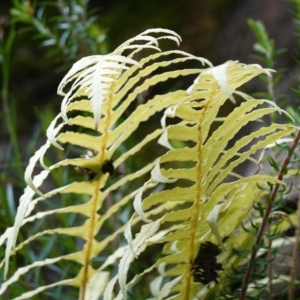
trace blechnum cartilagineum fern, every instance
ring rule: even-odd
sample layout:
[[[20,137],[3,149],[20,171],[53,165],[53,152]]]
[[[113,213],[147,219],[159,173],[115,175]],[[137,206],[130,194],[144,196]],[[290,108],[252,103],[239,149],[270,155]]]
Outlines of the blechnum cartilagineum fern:
[[[178,50],[161,51],[158,44],[161,39],[171,40],[179,44],[180,38],[175,32],[163,29],[151,29],[127,41],[109,55],[86,57],[75,63],[59,85],[58,93],[64,96],[60,112],[47,129],[47,142],[31,158],[25,173],[27,185],[21,198],[14,226],[7,229],[0,238],[1,246],[6,240],[6,254],[1,264],[8,279],[1,285],[0,294],[11,299],[12,289],[27,278],[29,283],[15,299],[39,299],[40,294],[51,296],[51,291],[58,289],[68,299],[95,299],[214,299],[219,297],[228,277],[236,269],[247,262],[247,258],[236,254],[235,249],[251,250],[255,238],[245,230],[253,222],[260,223],[261,219],[253,213],[253,205],[267,194],[269,185],[284,184],[281,180],[268,175],[257,174],[244,178],[235,172],[236,167],[247,161],[258,164],[252,155],[296,131],[294,126],[277,124],[263,126],[258,122],[255,130],[241,137],[241,130],[249,123],[259,121],[265,116],[283,111],[270,101],[254,99],[236,90],[257,75],[265,73],[270,77],[270,71],[255,65],[247,65],[232,61],[216,67],[206,60]],[[61,249],[61,256],[47,257],[14,270],[9,269],[10,256],[18,254],[18,250],[29,247],[41,252],[39,241],[54,237],[53,246]],[[192,74],[195,80],[188,89],[169,90],[162,94],[160,82],[171,81],[176,82],[180,76],[190,78]],[[63,151],[65,144],[74,146],[68,157],[52,165],[47,165],[46,156],[54,145]],[[52,189],[51,172],[68,169],[68,184]],[[236,96],[243,99],[226,118],[218,117],[219,110],[228,99],[234,101]],[[18,232],[29,226],[37,229],[35,234],[17,242]],[[32,287],[30,283],[31,276],[45,276],[44,285]],[[142,160],[143,164],[135,164],[129,173],[121,170],[127,161]],[[146,133],[142,130],[143,122],[156,115],[151,130]],[[145,100],[138,97],[157,87],[159,92]],[[64,245],[68,239],[74,244],[73,252],[65,254]],[[143,137],[133,145],[128,146],[131,136],[137,132]],[[65,214],[65,224],[57,224],[57,214]],[[75,180],[74,169],[84,173],[80,180]],[[112,221],[116,225],[112,233],[108,231],[107,224]],[[193,68],[183,69],[181,64],[189,61]],[[286,218],[281,225],[282,230],[291,224]],[[141,260],[144,251],[149,258]]]

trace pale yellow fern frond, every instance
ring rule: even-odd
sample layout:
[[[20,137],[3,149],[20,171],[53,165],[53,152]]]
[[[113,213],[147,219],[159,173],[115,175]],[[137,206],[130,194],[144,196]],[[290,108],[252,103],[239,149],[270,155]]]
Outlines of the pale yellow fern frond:
[[[176,282],[174,286],[166,284],[165,286],[157,285],[153,295],[159,295],[163,292],[164,297],[168,296],[174,299],[193,299],[208,292],[206,285],[193,274],[193,265],[201,244],[209,241],[224,252],[222,261],[225,272],[220,272],[221,279],[230,272],[231,264],[224,261],[229,254],[238,233],[245,237],[245,233],[240,226],[250,216],[253,204],[258,201],[264,193],[258,188],[258,184],[267,187],[267,183],[283,183],[271,176],[263,175],[255,175],[226,182],[236,167],[247,160],[260,149],[294,132],[295,127],[277,124],[266,127],[257,128],[250,134],[239,138],[233,145],[229,144],[245,125],[275,112],[279,109],[267,101],[253,99],[249,97],[231,112],[211,134],[211,126],[216,118],[220,108],[239,86],[261,73],[269,73],[258,66],[229,62],[221,66],[203,71],[188,91],[191,96],[184,97],[179,103],[168,108],[162,120],[164,132],[159,142],[171,150],[161,157],[151,173],[151,178],[136,195],[134,205],[137,214],[132,217],[138,216],[148,223],[149,229],[144,236],[143,245],[139,244],[143,230],[133,238],[130,233],[126,235],[130,246],[127,252],[133,252],[129,258],[122,257],[117,277],[121,288],[117,299],[127,299],[127,289],[148,273],[163,265],[168,267],[168,271],[153,280]],[[164,256],[143,272],[130,281],[126,281],[128,268],[134,259],[134,253],[137,257],[145,248],[145,244],[149,245],[165,243]],[[145,191],[161,183],[171,183],[175,181],[177,188],[166,187],[164,191],[153,193],[144,200],[142,196]],[[165,208],[165,214],[158,219],[152,213],[153,208],[170,202],[177,205],[177,210]],[[194,163],[194,167],[164,168],[164,164],[176,162]],[[178,117],[182,120],[175,125],[166,125],[166,117]],[[189,142],[194,146],[174,148],[175,141],[182,143]],[[151,238],[160,230],[158,223],[164,227],[163,235],[155,239]],[[207,278],[208,282],[217,282],[217,278]],[[113,296],[106,290],[106,300]],[[155,232],[149,237],[150,228]],[[116,282],[115,277],[110,283]],[[170,230],[165,230],[166,225]]]
[[[110,54],[83,58],[75,64],[63,79],[58,89],[59,94],[64,96],[60,112],[51,123],[47,131],[47,141],[31,158],[25,173],[27,186],[21,198],[14,226],[6,230],[0,237],[0,245],[6,244],[6,254],[0,265],[10,277],[0,288],[1,296],[21,280],[39,270],[63,270],[65,265],[76,266],[66,270],[65,278],[51,276],[51,280],[44,285],[25,292],[15,299],[29,299],[57,287],[70,291],[76,290],[80,299],[127,299],[128,290],[146,280],[148,286],[150,275],[149,294],[154,299],[193,299],[207,295],[214,289],[217,278],[200,278],[195,275],[193,267],[201,245],[209,243],[221,251],[220,260],[226,272],[230,273],[230,264],[237,266],[241,261],[230,252],[237,242],[235,236],[239,236],[239,242],[251,248],[251,241],[241,228],[241,224],[251,215],[251,207],[265,194],[259,187],[282,182],[270,176],[257,174],[245,178],[237,174],[236,167],[246,162],[260,163],[252,156],[257,152],[293,133],[295,127],[277,124],[257,128],[247,135],[239,136],[245,126],[273,113],[282,112],[277,106],[265,100],[256,100],[236,90],[242,85],[260,74],[270,75],[270,70],[266,70],[257,65],[247,65],[231,61],[216,67],[206,60],[180,50],[161,51],[159,43],[162,39],[179,44],[181,36],[167,29],[150,29],[127,41]],[[60,256],[42,258],[27,265],[21,266],[12,274],[8,272],[9,258],[22,249],[39,249],[41,239],[56,239],[61,241],[54,246],[63,250]],[[132,276],[131,263],[152,246],[164,245],[160,258]],[[150,93],[152,89],[166,82],[176,82],[182,76],[188,79],[192,75],[196,77],[191,87],[174,90],[173,86],[160,94]],[[235,103],[236,95],[245,99],[226,117],[219,118],[220,109],[229,98]],[[48,163],[53,146],[66,153],[62,159],[52,164]],[[29,227],[38,229],[21,241],[17,240],[19,231]],[[140,162],[127,173],[119,170],[131,159]],[[52,175],[61,177],[62,186],[53,187]],[[106,225],[112,218],[117,226],[111,233],[107,231]],[[154,121],[149,130],[145,133],[143,123],[153,117]],[[72,252],[63,251],[65,239],[73,245]],[[75,169],[83,173],[78,181],[72,174]],[[137,133],[143,136],[131,144],[131,137]],[[225,277],[225,272],[218,270],[220,283]],[[129,244],[121,244],[123,233]],[[143,58],[143,50],[152,53]],[[193,67],[187,68],[181,67],[187,62]],[[41,226],[46,219],[48,226]],[[64,224],[57,222],[63,218]]]
[[[77,287],[80,291],[80,299],[87,299],[91,292],[92,286],[95,278],[107,278],[107,273],[95,270],[91,261],[101,253],[125,230],[125,225],[108,237],[101,240],[96,239],[97,234],[103,231],[104,223],[130,202],[138,191],[133,190],[122,195],[121,201],[115,203],[105,212],[105,199],[110,197],[111,193],[119,190],[150,172],[156,162],[159,153],[154,155],[156,159],[124,176],[119,176],[108,184],[112,172],[130,158],[139,156],[147,144],[158,138],[163,131],[158,124],[154,130],[122,154],[116,154],[119,149],[139,127],[141,123],[146,121],[153,115],[178,102],[188,94],[185,90],[179,90],[154,96],[140,104],[133,111],[128,107],[137,99],[140,94],[159,83],[182,76],[198,74],[203,70],[202,65],[210,63],[206,60],[178,50],[167,51],[152,54],[145,58],[141,56],[142,50],[147,49],[155,52],[160,51],[159,40],[165,39],[179,43],[180,37],[172,31],[163,29],[149,30],[126,42],[110,54],[103,56],[95,56],[83,58],[75,64],[63,79],[58,89],[59,94],[64,96],[61,111],[51,123],[47,131],[47,141],[31,158],[25,173],[25,179],[28,185],[20,202],[14,226],[8,229],[0,238],[1,245],[7,241],[5,258],[0,265],[5,265],[5,276],[8,271],[9,257],[24,247],[30,247],[41,239],[58,235],[70,238],[78,238],[84,242],[76,247],[76,252],[63,254],[58,257],[39,261],[20,268],[0,289],[0,296],[22,276],[40,267],[50,266],[65,261],[81,265],[77,274],[62,281],[40,287],[19,297],[31,297],[59,285]],[[62,224],[57,224],[52,228],[39,231],[16,244],[19,230],[45,219],[56,219],[57,214],[71,215],[76,213],[78,220],[77,225],[62,227]],[[81,170],[90,174],[81,181],[68,180],[67,184],[46,191],[50,176],[53,172],[68,168]],[[93,154],[72,156],[47,166],[45,158],[53,145],[63,151],[62,144],[72,145],[79,154],[86,150]],[[63,206],[56,200],[66,195],[74,202]],[[194,68],[182,70],[182,62],[194,60]],[[39,166],[45,169],[39,175],[34,175]],[[137,218],[133,223],[139,222]]]

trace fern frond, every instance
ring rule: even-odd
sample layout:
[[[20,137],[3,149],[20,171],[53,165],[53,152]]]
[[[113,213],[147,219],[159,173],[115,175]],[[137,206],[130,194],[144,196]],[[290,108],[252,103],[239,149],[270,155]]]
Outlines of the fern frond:
[[[68,123],[67,112],[67,107],[74,98],[82,96],[87,96],[90,100],[93,111],[95,122],[95,129],[98,129],[99,122],[101,117],[102,110],[102,106],[109,96],[111,90],[111,86],[117,77],[118,78],[124,69],[130,68],[123,64],[138,64],[136,61],[122,56],[112,55],[107,56],[95,56],[83,58],[73,65],[72,69],[66,74],[58,88],[58,94],[65,96],[61,107],[63,119]],[[63,92],[63,88],[70,82],[73,82],[71,88],[67,94]]]
[[[294,132],[295,128],[290,126],[275,124],[257,129],[247,136],[242,137],[230,146],[230,142],[244,126],[276,111],[275,107],[264,107],[270,104],[263,100],[256,100],[249,97],[240,106],[236,107],[216,130],[210,136],[211,127],[222,105],[234,92],[238,87],[255,76],[266,71],[255,65],[248,66],[234,62],[229,62],[221,66],[203,71],[188,91],[190,95],[182,99],[179,103],[168,108],[162,121],[164,132],[159,142],[171,149],[159,159],[160,165],[156,165],[151,174],[151,178],[136,195],[134,205],[137,215],[148,223],[149,228],[155,228],[156,233],[159,229],[158,224],[169,224],[170,230],[154,241],[148,234],[144,236],[143,247],[139,246],[141,232],[131,239],[131,234],[126,234],[130,247],[127,252],[135,251],[136,257],[147,246],[159,243],[165,243],[165,256],[157,261],[153,265],[126,284],[126,274],[130,263],[135,259],[132,253],[129,259],[123,257],[120,262],[118,278],[121,289],[117,298],[127,299],[127,289],[147,273],[162,265],[168,265],[170,271],[165,274],[164,281],[168,278],[167,282],[175,276],[176,285],[168,290],[168,294],[163,294],[174,299],[194,299],[200,291],[208,290],[205,286],[193,281],[192,273],[195,269],[194,264],[198,251],[202,244],[208,242],[224,250],[223,259],[229,254],[233,242],[237,240],[232,233],[241,231],[242,222],[250,216],[252,205],[259,200],[263,194],[256,184],[263,186],[269,183],[284,183],[270,176],[264,175],[255,175],[237,180],[225,181],[234,169],[258,151],[275,141]],[[145,219],[145,213],[151,215],[152,208],[172,202],[177,204],[177,210],[166,210],[165,214],[158,219]],[[142,200],[142,193],[146,190],[161,183],[175,182],[177,187],[154,193]],[[193,162],[194,166],[190,168],[164,168],[165,163],[175,162]],[[166,126],[166,117],[177,117],[182,120],[178,124]],[[175,148],[170,144],[170,139],[173,143],[192,142],[195,146]],[[223,261],[225,272],[230,273],[231,265]],[[210,278],[204,278],[202,282],[207,283]],[[108,293],[105,299],[109,299],[112,295]],[[176,243],[176,252],[172,247]],[[220,277],[224,276],[224,272],[220,272]],[[161,280],[161,274],[155,280]],[[189,182],[190,188],[184,182]],[[212,289],[214,284],[210,283]]]
[[[256,152],[292,133],[295,127],[275,124],[257,129],[233,142],[237,135],[246,125],[281,109],[266,101],[253,99],[235,90],[258,74],[271,73],[257,65],[246,65],[231,61],[215,68],[206,60],[179,50],[161,51],[158,41],[165,39],[179,43],[181,38],[172,31],[164,29],[150,29],[127,41],[109,55],[83,58],[74,65],[61,82],[57,92],[64,96],[61,111],[51,123],[47,131],[47,141],[31,158],[25,173],[27,186],[21,198],[14,226],[0,236],[0,246],[7,241],[5,258],[0,264],[7,275],[9,258],[23,248],[35,248],[42,239],[56,236],[58,248],[62,241],[71,240],[72,250],[67,252],[62,246],[62,253],[21,267],[0,287],[0,296],[23,277],[40,268],[58,269],[66,263],[77,265],[64,279],[55,281],[25,292],[15,299],[25,299],[59,286],[77,289],[80,300],[103,298],[111,300],[118,293],[115,299],[127,299],[127,290],[157,268],[159,274],[150,286],[153,296],[159,298],[192,299],[200,293],[204,295],[210,290],[202,283],[208,282],[211,288],[224,278],[221,268],[230,273],[229,257],[236,241],[233,237],[236,233],[241,236],[241,242],[249,243],[241,228],[242,222],[250,216],[252,206],[264,193],[256,185],[265,186],[269,183],[283,183],[273,177],[259,174],[244,178],[236,174],[235,168],[246,161],[257,162],[252,157]],[[132,105],[140,94],[164,82],[191,75],[197,76],[192,86],[187,89],[172,90],[152,96],[132,109]],[[157,244],[164,244],[163,256],[150,266],[129,279],[128,274],[132,262],[149,247]],[[160,112],[164,113],[159,123],[125,151],[120,150],[149,118]],[[63,185],[51,190],[51,174],[65,170],[71,173],[75,168],[88,174],[80,182],[69,176]],[[212,249],[221,249],[222,253],[210,258],[219,270],[201,270],[201,244],[212,245]],[[122,166],[130,159],[140,160],[149,144],[153,153],[144,165],[138,165],[127,174],[119,175],[117,168]],[[231,112],[227,118],[217,119],[220,108],[229,99],[233,100],[235,91],[246,100]],[[62,144],[71,145],[75,151],[54,164],[47,165],[45,157],[51,156],[52,145],[63,151]],[[50,225],[35,231],[26,239],[17,243],[18,232],[24,228],[31,226],[43,220],[48,220]],[[119,222],[112,232],[108,234],[105,224],[112,218],[120,218],[120,211],[127,209],[126,214],[131,214],[131,209],[136,210],[129,220]],[[113,245],[122,233],[129,245]],[[193,61],[193,68],[182,70],[182,63]],[[144,49],[156,52],[143,58],[141,54]],[[94,260],[101,255],[107,259],[101,265]],[[117,274],[109,269],[120,260]],[[132,226],[141,228],[136,235],[132,234]],[[57,224],[60,216],[65,216],[65,224]],[[166,147],[168,152],[159,151],[161,145]],[[169,118],[175,118],[171,125],[166,124]],[[36,174],[39,165],[45,170]],[[205,278],[207,272],[212,272],[213,276]],[[216,129],[212,126],[216,120],[219,125]],[[118,280],[120,287],[119,292],[115,286]]]
[[[28,185],[21,199],[14,226],[6,231],[0,238],[1,245],[7,240],[5,259],[0,263],[5,265],[5,277],[8,272],[9,257],[24,247],[30,247],[41,239],[54,235],[78,238],[84,241],[82,246],[75,245],[75,251],[71,253],[63,253],[59,256],[22,267],[1,287],[0,295],[4,293],[8,287],[18,281],[20,277],[36,268],[48,266],[64,261],[73,262],[80,265],[78,273],[61,282],[42,286],[19,297],[26,297],[38,294],[61,284],[80,288],[80,299],[88,299],[94,278],[107,278],[105,273],[97,271],[92,265],[92,260],[108,248],[115,238],[124,232],[126,226],[122,226],[107,238],[103,238],[104,223],[133,199],[138,190],[123,194],[120,202],[113,203],[109,209],[105,211],[105,202],[112,192],[125,187],[133,181],[137,181],[151,171],[156,162],[158,155],[146,165],[117,178],[112,184],[109,173],[103,171],[103,167],[109,160],[114,170],[129,158],[139,156],[146,145],[159,137],[163,130],[159,126],[140,141],[121,155],[117,151],[144,121],[173,104],[177,103],[188,94],[185,90],[179,90],[155,96],[141,104],[134,110],[128,109],[130,104],[135,101],[139,94],[159,83],[182,76],[199,74],[203,69],[196,66],[210,63],[206,60],[178,50],[156,53],[144,58],[132,59],[144,49],[159,51],[159,39],[168,39],[179,43],[180,37],[172,31],[161,29],[149,30],[126,42],[109,55],[86,57],[77,62],[66,75],[59,86],[58,93],[64,96],[60,112],[51,123],[47,131],[47,141],[31,158],[25,173],[25,179]],[[39,231],[16,245],[17,236],[20,229],[30,226],[39,220],[56,218],[60,214],[68,215],[77,214],[77,225],[61,227],[57,225],[53,228]],[[68,183],[55,189],[45,192],[50,173],[69,168],[77,168],[88,171],[91,176],[78,182],[70,179]],[[69,144],[78,149],[77,153],[86,149],[94,153],[92,157],[70,157],[48,166],[44,161],[52,145],[63,151],[62,144]],[[57,199],[67,194],[69,202],[65,207],[49,205],[52,201],[58,204]],[[182,69],[180,64],[190,60],[195,62],[193,69]],[[39,164],[46,169],[33,177]],[[132,223],[137,223],[141,219],[137,218]],[[158,209],[155,215],[160,213],[162,209]],[[96,240],[100,232],[101,240]],[[130,53],[123,56],[124,50]],[[127,117],[123,117],[126,111]]]

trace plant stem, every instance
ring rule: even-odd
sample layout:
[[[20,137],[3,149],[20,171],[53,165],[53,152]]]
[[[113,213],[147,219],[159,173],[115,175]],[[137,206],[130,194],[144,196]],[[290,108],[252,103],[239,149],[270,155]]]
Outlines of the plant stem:
[[[269,290],[270,296],[269,294],[269,299],[272,300],[273,290],[272,276],[273,270],[272,251],[272,239],[270,239],[269,242],[269,248],[267,254],[267,258],[270,263],[268,267],[268,274],[270,282],[269,283]],[[269,226],[269,234],[271,234],[271,229]]]
[[[267,225],[268,219],[272,209],[279,187],[279,183],[276,183],[273,190],[271,195],[270,200],[267,206],[263,217],[261,226],[260,227],[255,241],[255,245],[260,245],[264,234],[265,229]],[[259,247],[253,247],[245,276],[244,276],[241,288],[241,292],[238,300],[244,300],[246,295],[248,285],[251,279],[253,271],[253,266]],[[286,169],[290,161],[292,155],[300,139],[300,129],[297,133],[289,152],[289,153],[285,158],[282,165],[277,178],[278,180],[282,180]]]
[[[19,145],[17,135],[17,130],[15,122],[16,118],[16,110],[12,109],[11,108],[13,101],[9,91],[10,71],[10,66],[12,49],[16,34],[15,35],[14,27],[10,31],[2,50],[2,54],[4,58],[4,61],[0,70],[1,71],[2,79],[1,93],[3,113],[2,117],[5,124],[9,133],[10,138],[14,157],[15,161],[20,165],[16,170],[20,179],[23,178],[23,174],[24,172],[23,167],[21,163],[22,161],[22,157],[19,149]]]
[[[291,270],[291,274],[290,275],[291,279],[289,287],[288,298],[288,300],[294,300],[294,294],[295,280],[298,264],[298,251],[299,247],[298,247],[300,239],[300,193],[298,196],[298,207],[297,205],[298,214],[297,227],[295,231],[295,242],[293,252],[293,266]]]

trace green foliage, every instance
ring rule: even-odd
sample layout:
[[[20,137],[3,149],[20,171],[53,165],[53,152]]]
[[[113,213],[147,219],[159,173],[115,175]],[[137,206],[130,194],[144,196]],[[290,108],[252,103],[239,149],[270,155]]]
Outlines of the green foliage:
[[[254,34],[256,38],[256,42],[253,48],[259,54],[252,54],[252,58],[253,57],[265,67],[272,69],[276,66],[276,58],[286,52],[286,49],[275,49],[275,42],[269,37],[265,27],[263,23],[259,21],[255,21],[251,19],[248,19],[248,24]],[[263,93],[261,92],[254,94],[258,97],[265,97],[273,101],[276,101],[273,88],[277,86],[284,75],[286,70],[282,69],[280,70],[276,70],[276,73],[271,77],[260,77],[267,85],[268,93]],[[273,114],[271,122],[275,122],[277,117]]]
[[[87,11],[88,0],[76,0],[66,1],[62,0],[54,1],[27,1],[13,0],[13,8],[11,9],[12,23],[22,23],[27,25],[23,30],[33,32],[33,38],[40,40],[41,47],[47,47],[47,56],[50,57],[54,56],[68,63],[76,61],[82,57],[101,53],[103,54],[107,52],[106,35],[106,31],[99,26],[96,22],[97,16],[94,11]],[[68,67],[69,63],[63,67]]]
[[[256,39],[256,43],[254,45],[254,50],[258,52],[260,54],[258,55],[253,55],[257,60],[266,65],[267,68],[274,68],[275,64],[274,64],[276,57],[277,57],[285,52],[287,50],[283,49],[275,50],[274,40],[270,39],[263,23],[259,21],[254,21],[253,19],[249,19],[248,24],[251,29],[255,35]]]

